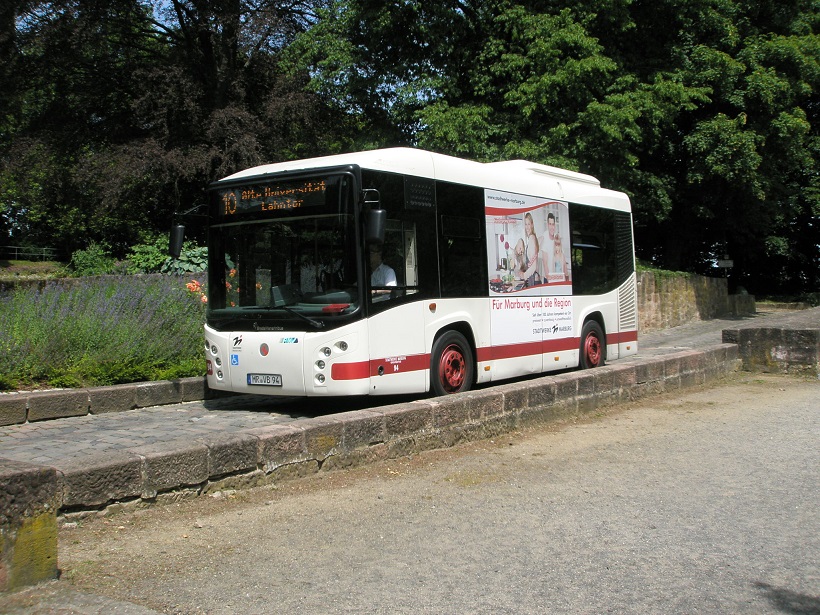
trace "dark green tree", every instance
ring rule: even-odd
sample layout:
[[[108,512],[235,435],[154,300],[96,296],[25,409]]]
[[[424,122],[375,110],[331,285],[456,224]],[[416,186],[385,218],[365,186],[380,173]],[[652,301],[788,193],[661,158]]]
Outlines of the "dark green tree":
[[[216,178],[263,161],[287,159],[342,148],[348,132],[344,117],[334,116],[318,95],[305,92],[306,76],[296,71],[283,75],[275,59],[284,47],[316,17],[314,2],[196,0],[150,3],[144,0],[59,0],[55,2],[19,2],[8,17],[3,13],[1,47],[16,77],[4,100],[0,138],[0,209],[7,233],[15,240],[62,248],[65,255],[93,240],[107,244],[120,257],[145,234],[166,231],[174,213],[204,202],[206,186]]]

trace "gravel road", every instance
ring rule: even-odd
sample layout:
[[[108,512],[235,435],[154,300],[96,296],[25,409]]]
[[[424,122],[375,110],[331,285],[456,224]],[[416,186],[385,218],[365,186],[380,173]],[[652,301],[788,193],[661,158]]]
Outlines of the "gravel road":
[[[232,614],[307,613],[820,613],[820,462],[820,418],[817,380],[740,373],[720,384],[626,405],[584,420],[347,471],[333,472],[283,484],[124,513],[63,528],[60,533],[62,581],[0,599],[0,611],[18,615],[40,613],[80,614],[116,612],[139,615],[151,612]]]

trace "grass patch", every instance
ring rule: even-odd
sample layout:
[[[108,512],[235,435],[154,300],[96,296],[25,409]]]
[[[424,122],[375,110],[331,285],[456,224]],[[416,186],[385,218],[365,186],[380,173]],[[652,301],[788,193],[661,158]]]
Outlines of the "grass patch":
[[[653,273],[660,278],[668,278],[687,277],[693,274],[685,272],[665,270],[654,267],[637,260],[636,263],[636,271],[639,273],[646,272]]]
[[[14,260],[4,260],[0,259],[0,283],[7,281],[13,281],[23,279],[40,279],[44,280],[60,278],[65,276],[67,272],[67,268],[64,264],[54,261],[36,261]]]

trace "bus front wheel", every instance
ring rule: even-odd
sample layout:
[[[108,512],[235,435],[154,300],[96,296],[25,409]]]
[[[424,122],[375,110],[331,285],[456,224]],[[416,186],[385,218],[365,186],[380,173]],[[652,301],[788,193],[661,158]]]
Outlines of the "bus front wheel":
[[[579,364],[582,369],[592,368],[602,366],[605,362],[606,346],[604,334],[599,324],[595,320],[590,320],[584,324],[580,340],[580,359]]]
[[[433,391],[437,396],[441,396],[469,390],[472,386],[474,375],[474,362],[470,346],[465,337],[457,331],[448,331],[435,341],[431,354],[431,383]]]

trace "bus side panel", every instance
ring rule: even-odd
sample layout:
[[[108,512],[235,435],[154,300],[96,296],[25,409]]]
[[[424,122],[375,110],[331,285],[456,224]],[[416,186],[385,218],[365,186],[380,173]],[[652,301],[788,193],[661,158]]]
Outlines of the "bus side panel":
[[[580,348],[580,337],[585,321],[591,318],[602,321],[602,327],[607,346],[606,359],[614,359],[618,357],[619,352],[617,343],[618,339],[618,295],[616,290],[612,292],[596,296],[577,296],[573,298],[575,305],[575,312],[576,348]],[[573,365],[578,366],[578,357]]]
[[[542,297],[532,295],[528,296],[515,294],[508,296],[494,296],[489,298],[490,308],[491,348],[484,355],[493,361],[491,370],[493,381],[521,375],[540,373],[543,369],[542,353],[541,312]]]
[[[578,362],[579,333],[575,317],[576,298],[566,295],[522,295],[512,294],[508,296],[496,296],[491,298],[491,311],[493,347],[484,353],[493,359],[493,380],[575,367]]]
[[[475,299],[443,299],[436,301],[436,311],[428,314],[425,327],[428,348],[432,347],[435,336],[441,331],[452,327],[454,323],[466,322],[474,336],[477,356],[476,374],[478,383],[485,383],[532,374],[540,373],[545,366],[542,359],[543,345],[539,332],[533,340],[533,324],[530,312],[523,312],[523,322],[517,324],[506,322],[493,324],[493,310],[508,309],[493,303],[497,298],[479,298]],[[493,344],[494,331],[503,327],[501,343]],[[561,358],[565,361],[572,361],[571,355],[562,351]],[[570,339],[563,342],[573,347],[578,344]],[[551,369],[560,369],[564,364],[553,367],[551,363]]]
[[[637,295],[637,277],[634,272],[619,290],[619,332],[616,346],[618,358],[636,354],[638,350],[637,334],[638,330]]]
[[[469,330],[468,341],[474,342],[477,355],[476,373],[478,383],[489,382],[492,378],[491,372],[485,371],[484,367],[490,365],[485,358],[482,362],[482,349],[490,346],[489,300],[485,298],[469,298],[455,299],[444,298],[424,302],[424,340],[428,355],[437,336],[443,331],[451,329]]]
[[[424,327],[423,302],[417,301],[392,307],[371,317],[367,320],[370,350],[370,383],[369,394],[374,395],[426,392],[429,387],[429,346],[425,346],[425,338],[420,334]]]

